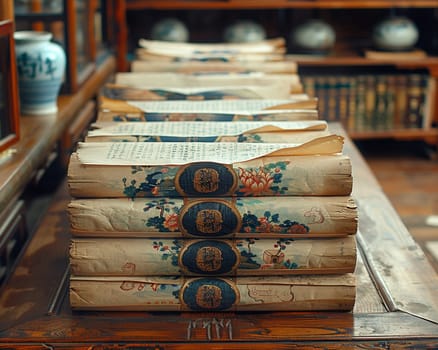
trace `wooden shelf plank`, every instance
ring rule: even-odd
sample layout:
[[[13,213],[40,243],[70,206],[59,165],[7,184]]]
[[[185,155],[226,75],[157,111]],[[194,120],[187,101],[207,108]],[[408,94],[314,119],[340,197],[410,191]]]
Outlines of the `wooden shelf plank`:
[[[438,6],[437,0],[370,0],[366,1],[346,0],[337,0],[333,1],[329,0],[262,0],[258,1],[250,0],[242,0],[238,1],[234,0],[205,0],[207,1],[191,0],[178,1],[172,0],[127,0],[126,7],[129,10],[135,10],[148,8],[151,9],[264,9],[287,8],[309,8],[332,9],[337,9],[342,8],[346,9],[381,8],[391,8],[395,7],[402,8],[426,8]]]

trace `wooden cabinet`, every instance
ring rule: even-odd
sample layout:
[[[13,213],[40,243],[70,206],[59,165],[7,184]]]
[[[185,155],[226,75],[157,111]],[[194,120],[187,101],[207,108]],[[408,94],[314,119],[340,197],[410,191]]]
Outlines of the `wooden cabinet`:
[[[12,0],[0,2],[0,170],[0,286],[7,281],[23,248],[33,234],[40,215],[44,214],[45,206],[40,204],[47,195],[44,191],[56,190],[56,177],[46,176],[49,170],[50,174],[64,177],[69,156],[83,132],[95,116],[98,90],[115,72],[115,58],[111,53],[112,47],[107,46],[107,38],[114,34],[111,26],[107,27],[100,11],[105,9],[108,21],[115,14],[113,6],[119,1],[49,1],[43,0],[15,1],[15,5],[37,6],[30,13],[21,12],[19,7],[15,13]],[[64,37],[70,67],[67,75],[66,88],[58,98],[58,110],[56,114],[40,115],[19,115],[19,100],[16,73],[13,31],[19,29],[49,30]],[[84,39],[91,39],[82,47],[88,51],[84,66],[88,68],[83,71],[79,69],[80,48],[70,41],[78,33],[70,31],[78,26],[87,31]],[[72,24],[73,12],[88,9],[86,21]],[[97,36],[94,25],[102,21],[102,36]],[[26,28],[19,27],[24,23],[30,26]],[[40,6],[54,4],[54,8]],[[13,22],[14,18],[19,20],[20,24]],[[33,220],[26,220],[30,216]]]
[[[154,23],[160,18],[173,17],[182,20],[190,30],[190,41],[198,42],[211,41],[222,41],[225,27],[237,19],[252,19],[265,27],[268,37],[282,36],[286,39],[288,52],[287,58],[298,62],[300,74],[307,83],[316,77],[325,78],[324,91],[319,95],[321,112],[330,101],[332,109],[321,114],[324,119],[342,122],[351,137],[355,139],[384,137],[408,139],[423,139],[431,143],[436,143],[438,138],[438,113],[435,107],[435,102],[438,97],[436,86],[438,75],[438,34],[434,29],[438,24],[438,0],[413,1],[375,0],[364,1],[350,0],[270,0],[228,0],[223,1],[169,0],[124,0],[120,7],[122,13],[119,17],[118,55],[118,67],[120,71],[129,70],[129,62],[133,59],[139,38],[148,38]],[[426,55],[420,58],[408,59],[395,55],[381,58],[369,58],[364,53],[372,48],[372,30],[377,23],[392,14],[405,16],[414,21],[418,28],[420,36],[417,45]],[[304,55],[294,51],[290,38],[291,31],[299,24],[310,18],[322,19],[333,27],[336,33],[336,42],[333,49],[325,55]],[[345,78],[360,80],[362,76],[374,76],[374,81],[367,91],[367,95],[375,94],[368,103],[368,125],[362,128],[356,108],[344,116],[339,111],[339,107],[347,102],[337,101],[348,92],[353,103],[359,103],[356,90],[342,88]],[[384,113],[377,114],[381,109],[382,104],[377,105],[375,101],[382,101],[378,93],[383,79],[386,91],[396,87],[398,91],[413,92],[420,94],[423,101],[420,106],[421,114],[416,120],[408,111],[409,103],[404,101],[406,109],[396,114],[388,107]],[[415,86],[407,85],[408,80],[417,82],[420,75],[423,80],[419,87],[420,93]],[[309,94],[315,93],[315,87],[304,84]],[[375,120],[383,117],[390,120],[376,123]],[[404,121],[405,117],[415,122],[409,124]],[[401,83],[405,78],[406,87]],[[376,104],[370,107],[370,103]]]
[[[61,44],[66,52],[67,58],[66,79],[63,89],[64,93],[76,92],[81,86],[112,51],[115,38],[114,16],[117,0],[65,0],[53,1],[32,0],[28,1],[15,1],[15,18],[16,30],[31,30],[48,31],[53,34],[53,40]]]

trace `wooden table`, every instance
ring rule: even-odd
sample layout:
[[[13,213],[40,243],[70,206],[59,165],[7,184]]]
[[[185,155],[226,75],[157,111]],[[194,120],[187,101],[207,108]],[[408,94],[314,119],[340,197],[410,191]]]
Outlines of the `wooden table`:
[[[5,287],[0,292],[0,348],[45,349],[53,347],[73,349],[194,349],[228,348],[237,349],[328,349],[343,349],[357,347],[380,349],[401,349],[438,348],[438,276],[429,264],[421,249],[414,241],[402,223],[361,156],[350,141],[346,139],[345,152],[351,157],[353,165],[354,187],[353,193],[359,208],[359,229],[357,237],[359,247],[357,301],[353,312],[322,312],[198,313],[90,312],[71,312],[68,301],[68,263],[67,256],[70,234],[65,208],[69,198],[65,185],[60,188],[47,215],[27,248],[26,253]],[[343,133],[338,124],[331,125],[332,131]]]

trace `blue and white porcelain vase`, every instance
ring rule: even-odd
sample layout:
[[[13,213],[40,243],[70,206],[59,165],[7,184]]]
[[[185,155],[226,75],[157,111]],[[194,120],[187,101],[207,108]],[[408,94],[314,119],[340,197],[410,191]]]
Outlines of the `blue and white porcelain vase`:
[[[384,19],[376,25],[373,31],[373,41],[376,47],[379,49],[391,51],[401,51],[412,50],[417,42],[419,37],[419,32],[414,22],[409,19],[409,18],[401,16],[395,16]]]
[[[57,112],[57,98],[64,78],[66,62],[66,56],[63,48],[59,45],[50,41],[52,38],[52,34],[48,32],[28,31],[19,31],[14,33],[16,58],[18,75],[21,114],[51,114]]]
[[[225,28],[223,37],[225,42],[233,43],[254,42],[258,42],[263,41],[266,37],[266,33],[264,28],[259,24],[253,21],[249,20],[240,20]]]
[[[151,38],[154,40],[174,42],[188,42],[189,38],[189,30],[183,22],[178,19],[174,18],[164,18],[155,23],[152,28],[151,33]]]
[[[336,40],[336,35],[335,31],[331,25],[319,19],[310,19],[293,29],[290,36],[293,45],[298,49],[311,52],[324,52],[332,49]]]

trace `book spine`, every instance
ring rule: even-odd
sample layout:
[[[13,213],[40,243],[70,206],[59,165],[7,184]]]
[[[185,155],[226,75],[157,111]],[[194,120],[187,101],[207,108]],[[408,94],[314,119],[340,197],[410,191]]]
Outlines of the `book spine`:
[[[349,101],[349,95],[351,87],[350,82],[348,76],[340,76],[338,86],[338,107],[337,116],[339,121],[345,129],[348,129]]]
[[[386,99],[386,112],[387,116],[385,124],[382,126],[386,130],[390,130],[394,129],[396,114],[396,101],[397,81],[395,75],[386,75],[387,82]]]
[[[323,239],[251,239],[234,240],[224,239],[220,240],[204,239],[193,240],[181,239],[145,239],[127,238],[117,239],[99,238],[95,239],[85,238],[77,238],[72,240],[70,244],[70,260],[71,272],[76,276],[168,276],[218,276],[231,275],[236,276],[318,274],[337,274],[354,272],[356,257],[356,248],[354,235],[341,238]]]
[[[356,124],[356,112],[357,106],[356,108],[357,101],[356,96],[357,98],[357,80],[355,76],[348,76],[348,87],[349,85],[348,94],[348,102],[347,100],[348,107],[347,118],[347,122],[345,126],[348,131],[354,131],[356,127],[355,122]]]
[[[368,75],[366,78],[366,98],[365,96],[366,102],[366,113],[364,126],[364,130],[367,131],[373,130],[373,123],[375,111],[376,101],[376,76],[372,75]]]
[[[75,197],[123,197],[127,198],[144,197],[191,197],[200,196],[204,197],[231,196],[273,196],[350,195],[352,188],[351,162],[348,156],[339,155],[299,156],[271,157],[267,156],[244,162],[227,165],[210,162],[191,163],[184,166],[158,166],[92,165],[82,164],[77,153],[73,153],[70,159],[68,174],[68,183],[71,195]],[[208,185],[202,178],[212,175],[211,181],[216,179],[213,184],[209,180]]]
[[[158,311],[195,311],[199,312],[214,311],[316,311],[331,310],[348,311],[352,310],[355,300],[355,279],[353,274],[331,275],[264,277],[219,278],[209,277],[190,278],[138,277],[79,277],[71,276],[70,281],[70,304],[73,309],[80,310]]]
[[[407,88],[408,84],[407,82],[408,78],[407,74],[396,74],[396,84],[397,84],[395,100],[394,126],[395,129],[400,129],[404,128],[404,121],[407,109]]]
[[[388,115],[387,104],[387,77],[384,75],[375,75],[375,102],[374,111],[370,126],[372,130],[384,130],[387,123],[387,120],[391,117]]]
[[[237,237],[282,237],[286,238],[342,236],[355,234],[357,229],[357,208],[351,197],[265,197],[261,200],[253,197],[249,198],[224,199],[214,198],[209,199],[147,198],[133,200],[116,198],[86,199],[74,199],[67,205],[73,234],[84,236],[113,236],[160,237],[164,238],[183,237],[206,238]]]
[[[356,103],[355,124],[354,122],[355,127],[355,131],[362,132],[366,130],[367,120],[367,85],[366,76],[361,75],[357,77],[356,92]]]
[[[427,80],[424,75],[418,74],[412,74],[408,76],[407,100],[407,104],[404,122],[404,126],[407,128],[419,128],[422,126],[423,122],[424,107],[427,90]]]

